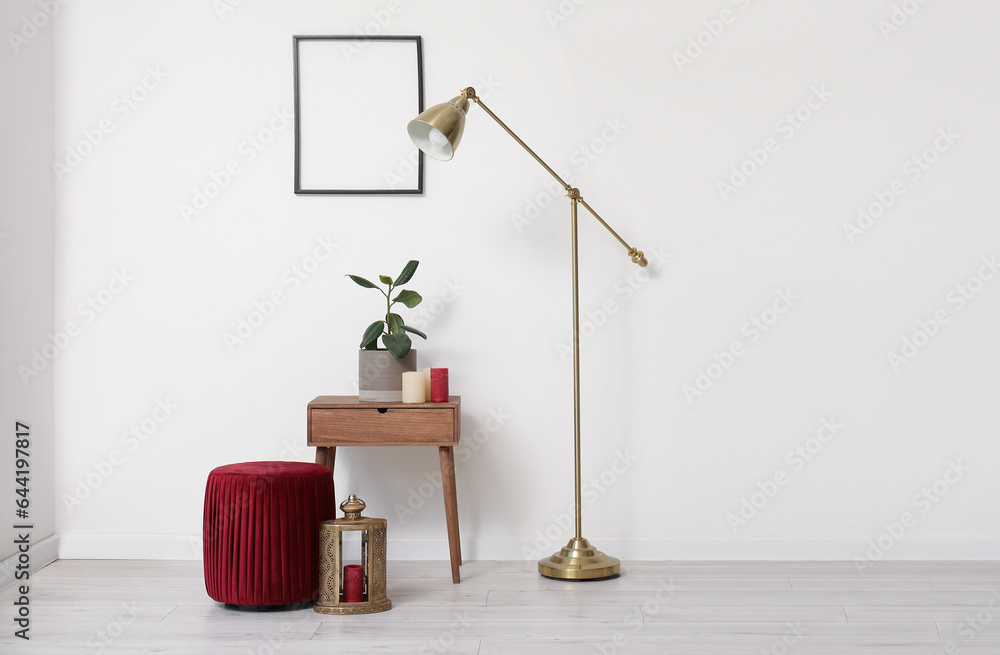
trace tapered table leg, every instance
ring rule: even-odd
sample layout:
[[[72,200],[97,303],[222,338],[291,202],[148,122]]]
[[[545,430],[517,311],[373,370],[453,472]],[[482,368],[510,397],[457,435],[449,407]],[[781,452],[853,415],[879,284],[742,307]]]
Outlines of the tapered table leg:
[[[332,477],[335,463],[336,451],[336,446],[322,447],[316,447],[315,463],[326,466],[330,469]],[[334,485],[334,507],[336,507],[335,484]]]
[[[460,583],[460,578],[459,568],[462,562],[459,529],[459,523],[453,446],[440,446],[439,451],[444,501],[447,525],[453,583]]]

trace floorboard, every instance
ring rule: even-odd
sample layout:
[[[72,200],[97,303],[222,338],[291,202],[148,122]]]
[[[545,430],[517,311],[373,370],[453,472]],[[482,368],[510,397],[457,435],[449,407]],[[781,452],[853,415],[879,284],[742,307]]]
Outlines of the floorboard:
[[[883,562],[860,571],[851,562],[627,562],[619,579],[590,583],[571,583],[540,578],[531,563],[474,561],[462,566],[463,583],[452,585],[447,562],[389,562],[388,586],[394,609],[380,614],[344,617],[317,614],[310,609],[264,612],[238,611],[211,600],[205,592],[201,562],[60,560],[33,575],[30,581],[31,641],[14,637],[17,588],[0,591],[0,652],[7,653],[185,653],[240,654],[264,652],[412,655],[447,653],[462,655],[756,655],[760,653],[811,655],[1000,655],[1000,565],[995,562]]]

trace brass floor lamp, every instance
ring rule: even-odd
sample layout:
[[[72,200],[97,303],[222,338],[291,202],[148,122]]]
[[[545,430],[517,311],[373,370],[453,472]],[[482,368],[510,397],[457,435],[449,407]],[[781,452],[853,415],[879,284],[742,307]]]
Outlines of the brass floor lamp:
[[[449,102],[436,105],[423,112],[408,124],[407,131],[415,145],[432,158],[444,161],[451,160],[463,134],[470,100],[478,104],[488,114],[564,187],[571,204],[573,337],[574,405],[575,520],[575,537],[557,553],[538,562],[539,573],[544,577],[568,580],[597,580],[617,577],[620,572],[620,561],[597,550],[582,536],[581,495],[580,383],[577,218],[578,205],[583,205],[627,250],[632,262],[644,268],[648,263],[643,253],[625,242],[582,198],[578,189],[569,185],[483,103],[471,86]]]

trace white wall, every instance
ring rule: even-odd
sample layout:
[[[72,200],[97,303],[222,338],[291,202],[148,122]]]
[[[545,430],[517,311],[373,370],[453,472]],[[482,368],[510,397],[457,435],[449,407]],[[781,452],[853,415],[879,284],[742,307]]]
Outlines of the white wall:
[[[955,289],[1000,252],[995,185],[998,139],[997,7],[967,0],[920,6],[898,30],[883,36],[878,22],[892,20],[893,3],[747,2],[474,2],[412,1],[245,3],[219,14],[221,3],[93,0],[68,5],[56,39],[56,153],[60,158],[102,123],[107,134],[57,186],[56,327],[78,322],[81,332],[56,362],[57,520],[64,556],[197,557],[205,478],[212,467],[238,461],[314,457],[305,444],[305,404],[317,394],[353,393],[357,341],[378,312],[378,295],[354,287],[343,274],[395,274],[410,257],[422,261],[412,284],[437,311],[419,348],[421,364],[450,366],[453,390],[463,396],[464,441],[458,469],[461,524],[467,557],[537,557],[559,547],[571,533],[558,525],[572,500],[571,366],[558,347],[570,341],[568,203],[550,196],[545,173],[475,106],[455,162],[428,162],[423,197],[297,197],[292,194],[293,127],[288,123],[251,162],[240,145],[292,106],[291,35],[373,33],[423,35],[426,104],[444,101],[469,83],[541,155],[580,187],[586,199],[652,260],[647,280],[590,217],[582,217],[584,476],[605,482],[586,488],[585,535],[620,557],[860,557],[880,538],[887,557],[995,557],[1000,540],[995,400],[1000,283],[990,279],[960,308]],[[342,449],[337,465],[339,491],[363,496],[373,515],[391,518],[392,557],[446,557],[439,490],[421,506],[437,463],[434,451]],[[185,222],[178,209],[233,159],[241,171],[201,214]],[[276,288],[288,299],[232,352],[223,339]],[[938,312],[946,321],[908,363],[895,370],[888,357]],[[890,207],[852,242],[844,228],[898,178]],[[297,289],[282,280],[326,239],[339,246]],[[718,185],[747,160],[748,179],[728,193]],[[393,102],[374,81],[358,105]],[[925,172],[906,162],[937,145]],[[837,424],[834,437],[810,441],[826,420]],[[972,469],[938,483],[953,462]],[[142,99],[126,112],[116,98],[133,93]],[[765,333],[744,325],[758,317],[774,322]],[[895,522],[905,523],[902,539],[882,535]],[[936,503],[916,496],[937,482]],[[97,297],[100,313],[80,306]],[[808,463],[793,451],[812,447]]]
[[[0,471],[0,589],[14,580],[14,573],[25,572],[20,550],[26,534],[31,545],[30,569],[45,565],[54,558],[55,549],[38,546],[53,535],[55,525],[53,487],[54,462],[52,365],[44,359],[36,359],[38,373],[31,367],[36,351],[51,353],[50,335],[53,325],[53,264],[54,186],[51,169],[53,145],[53,49],[52,18],[28,0],[14,0],[0,4],[0,26],[5,37],[0,52],[0,88],[4,97],[0,105],[0,299]],[[19,423],[28,426],[28,466],[17,467],[15,453]],[[28,508],[14,505],[23,499],[13,472],[28,470]],[[15,516],[16,509],[25,509],[25,519]],[[31,530],[15,529],[13,525],[31,525]]]

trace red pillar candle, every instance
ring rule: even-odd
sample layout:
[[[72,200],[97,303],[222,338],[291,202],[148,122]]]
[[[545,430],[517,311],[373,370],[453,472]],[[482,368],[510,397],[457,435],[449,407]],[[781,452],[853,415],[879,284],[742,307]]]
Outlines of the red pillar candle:
[[[363,589],[364,567],[361,565],[346,565],[344,568],[344,602],[363,602]]]
[[[431,384],[431,402],[447,402],[449,395],[448,368],[431,368],[430,372]]]

